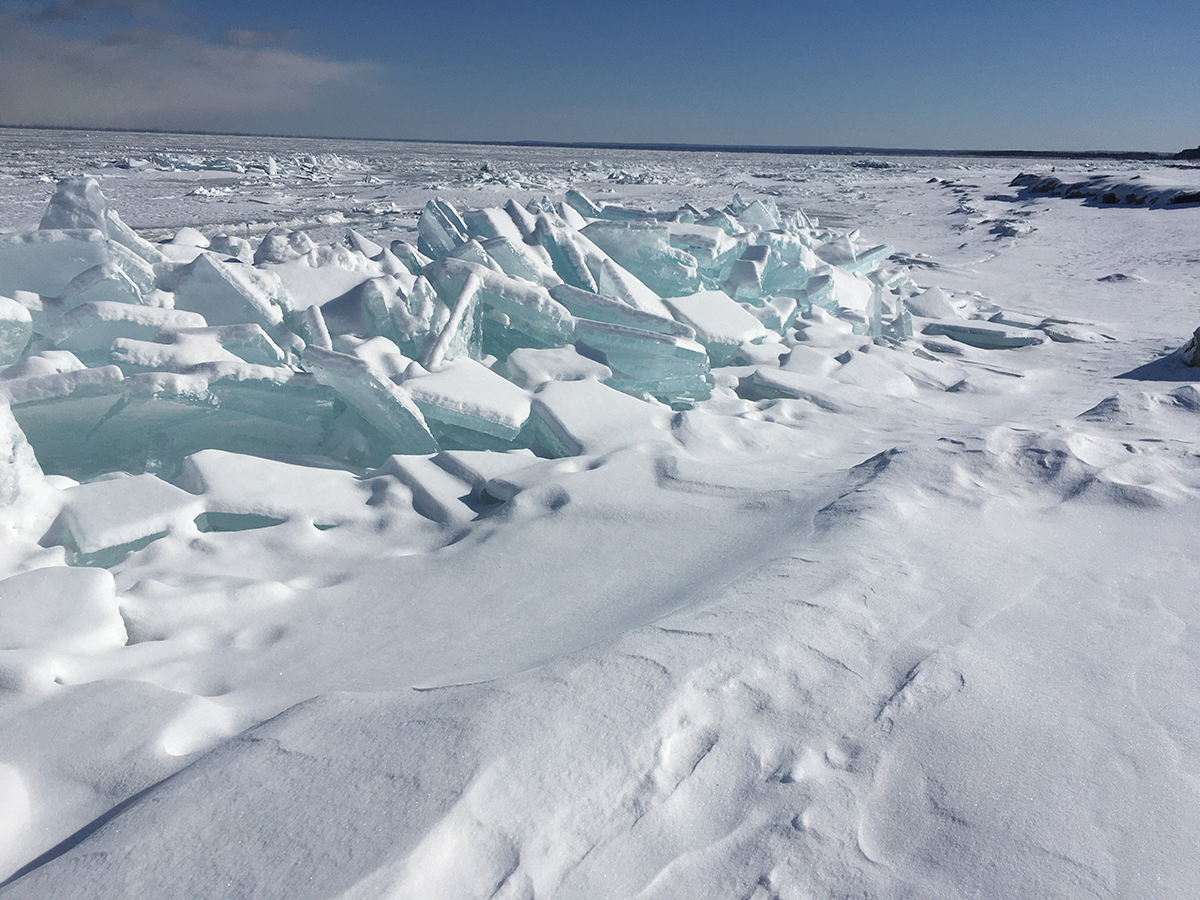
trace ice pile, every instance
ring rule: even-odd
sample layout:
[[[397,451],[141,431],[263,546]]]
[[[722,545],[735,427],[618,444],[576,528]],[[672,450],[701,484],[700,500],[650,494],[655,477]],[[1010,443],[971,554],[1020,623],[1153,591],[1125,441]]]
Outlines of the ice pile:
[[[385,247],[352,230],[343,243],[317,245],[304,233],[275,228],[254,248],[244,239],[183,228],[170,243],[150,244],[124,224],[90,177],[61,180],[38,230],[0,236],[0,394],[45,472],[84,480],[115,471],[179,479],[196,453],[216,450],[286,462],[367,471],[396,455],[429,456],[444,451],[512,451],[552,458],[595,452],[619,435],[652,433],[677,412],[714,399],[741,404],[788,397],[836,411],[829,384],[909,397],[919,384],[945,390],[961,382],[962,372],[938,356],[1041,342],[1046,334],[985,304],[918,288],[887,247],[827,229],[801,212],[783,216],[771,200],[734,201],[722,209],[685,206],[667,213],[594,203],[573,189],[564,198],[461,212],[442,199],[430,200],[419,217],[417,246],[398,240]],[[913,341],[914,315],[931,338]],[[179,497],[181,516],[195,512]]]

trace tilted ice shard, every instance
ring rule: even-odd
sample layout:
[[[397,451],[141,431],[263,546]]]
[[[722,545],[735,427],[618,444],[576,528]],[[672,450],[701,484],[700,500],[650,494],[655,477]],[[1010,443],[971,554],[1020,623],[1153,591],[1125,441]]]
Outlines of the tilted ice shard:
[[[484,312],[493,314],[491,329],[484,331],[484,349],[501,359],[518,346],[552,347],[564,345],[572,340],[573,327],[571,314],[541,286],[467,262],[444,256],[426,268],[425,273],[443,301],[449,304],[455,302],[469,275],[475,274],[481,283],[475,295]]]
[[[580,233],[659,296],[668,296],[691,292],[699,288],[697,260],[686,252],[672,245],[670,232],[666,224],[642,221],[592,222]]]
[[[0,234],[0,295],[10,296],[17,290],[29,291],[49,297],[59,297],[71,280],[84,271],[111,261],[113,257],[113,243],[107,239],[101,231],[94,229],[52,230]]]
[[[564,282],[572,286],[595,292],[598,288],[592,269],[598,267],[603,256],[591,242],[567,226],[554,223],[545,213],[537,217],[535,235],[538,242],[548,252],[555,271]]]
[[[943,291],[937,287],[930,287],[919,294],[905,299],[904,303],[913,314],[924,318],[943,319],[958,318],[958,313]]]
[[[590,292],[561,283],[549,290],[551,297],[563,305],[575,317],[679,336],[694,338],[694,330],[675,321],[664,303],[661,313],[648,311],[630,305],[617,298]]]
[[[435,453],[438,448],[422,414],[406,390],[391,382],[377,377],[366,362],[355,357],[309,346],[304,352],[302,363],[321,383],[329,387],[348,405],[392,442],[396,453]]]
[[[238,263],[230,263],[208,253],[202,253],[182,271],[172,286],[176,308],[198,313],[211,325],[225,325],[255,322],[273,331],[283,325],[282,286],[276,274]]]
[[[574,189],[569,189],[565,195],[565,201],[584,217],[593,218],[599,218],[601,215],[601,209],[594,204],[593,202],[580,192]]]
[[[429,335],[437,333],[445,324],[450,312],[425,277],[386,275],[367,279],[349,291],[321,306],[321,315],[332,334],[353,334],[361,337],[384,336],[412,355],[416,356]]]
[[[709,396],[711,392],[707,379],[709,359],[704,347],[690,337],[582,319],[576,321],[576,348],[610,368],[612,374],[605,382],[624,392],[637,395],[647,394],[672,405],[686,407]]]
[[[435,258],[448,252],[466,241],[469,237],[466,225],[452,205],[442,199],[435,199],[427,203],[418,220],[418,251]]]

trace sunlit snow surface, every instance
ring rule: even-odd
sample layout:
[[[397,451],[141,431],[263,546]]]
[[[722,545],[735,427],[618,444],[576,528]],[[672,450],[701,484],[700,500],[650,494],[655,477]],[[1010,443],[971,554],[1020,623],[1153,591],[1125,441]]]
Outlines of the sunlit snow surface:
[[[767,200],[894,250],[914,283],[915,336],[890,345],[820,313],[743,349],[711,374],[712,397],[683,410],[598,390],[606,367],[568,348],[509,357],[507,380],[572,423],[570,459],[476,450],[394,457],[367,479],[353,466],[314,468],[303,430],[275,436],[273,460],[202,449],[179,472],[82,473],[69,445],[41,467],[79,476],[40,476],[29,445],[0,408],[0,864],[6,897],[552,898],[1189,897],[1200,862],[1200,606],[1196,603],[1200,390],[1175,353],[1198,324],[1200,207],[1044,196],[1009,184],[1020,170],[1049,174],[1049,164],[1012,160],[810,157],[6,131],[0,134],[0,230],[36,229],[58,177],[89,173],[128,225],[159,244],[176,264],[220,232],[256,247],[271,227],[306,232],[315,244],[343,243],[349,228],[376,246],[417,241],[417,215],[436,196],[462,211],[582,192],[595,203],[661,210]],[[1110,184],[1196,191],[1200,171],[1147,163],[1056,163],[1064,185],[1111,174]],[[256,331],[201,346],[182,331],[174,344],[122,337],[121,364],[273,352]],[[291,271],[278,262],[282,282],[298,296],[333,299],[355,287],[332,270]],[[521,418],[521,400],[485,375],[470,382],[496,424]],[[0,373],[0,386],[74,366],[52,349]],[[453,367],[404,383],[430,399],[464,395]],[[733,326],[696,300],[671,312],[715,333]],[[961,329],[981,327],[1014,349],[981,349]],[[359,351],[387,380],[389,354]],[[86,373],[105,371],[82,336]],[[49,446],[33,422],[28,441]]]

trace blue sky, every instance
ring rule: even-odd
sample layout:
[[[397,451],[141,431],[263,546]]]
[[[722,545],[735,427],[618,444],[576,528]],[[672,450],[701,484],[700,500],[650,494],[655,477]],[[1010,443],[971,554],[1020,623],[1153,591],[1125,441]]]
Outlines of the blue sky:
[[[1117,2],[936,0],[893,2],[627,2],[372,2],[116,0],[0,0],[0,124],[33,124],[432,139],[653,142],[976,149],[1175,150],[1200,145],[1200,1]]]

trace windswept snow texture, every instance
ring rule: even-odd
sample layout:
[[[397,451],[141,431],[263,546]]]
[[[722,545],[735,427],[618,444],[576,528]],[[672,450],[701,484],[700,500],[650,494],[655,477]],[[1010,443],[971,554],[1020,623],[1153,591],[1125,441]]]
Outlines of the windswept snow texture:
[[[1200,170],[1163,164],[1049,165],[1015,178],[1028,161],[603,151],[5,130],[0,158],[0,897],[741,899],[1191,897],[1200,863],[1200,512],[1200,373],[1194,363],[1200,217]]]

